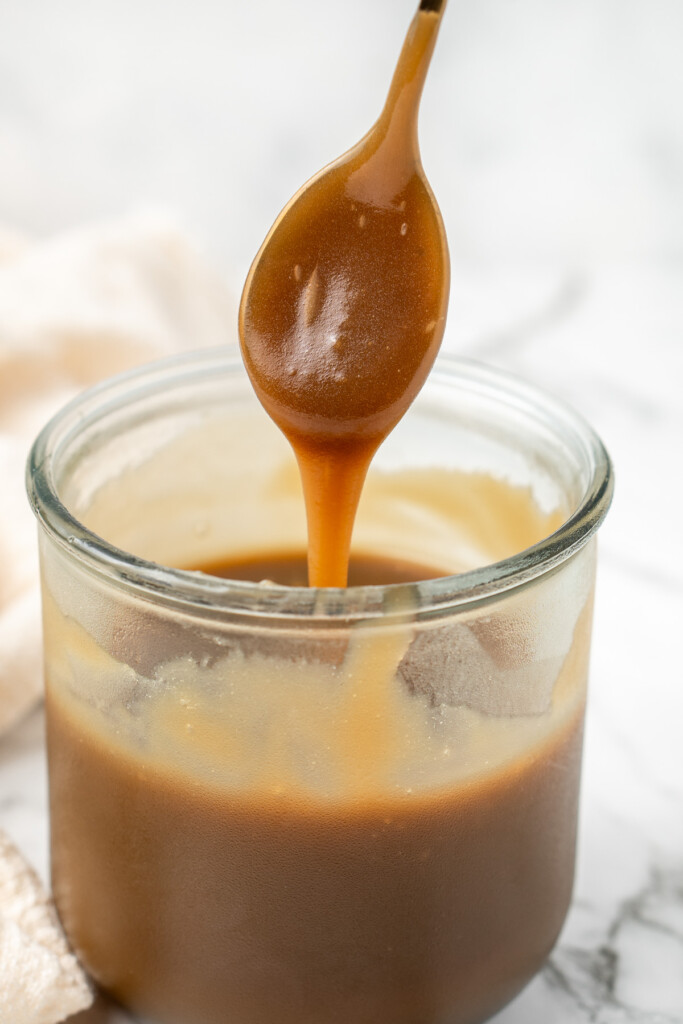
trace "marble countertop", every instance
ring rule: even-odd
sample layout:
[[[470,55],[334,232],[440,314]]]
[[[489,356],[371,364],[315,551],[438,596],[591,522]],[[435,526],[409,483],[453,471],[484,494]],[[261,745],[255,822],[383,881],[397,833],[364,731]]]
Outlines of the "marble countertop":
[[[683,1018],[683,756],[680,736],[683,708],[680,661],[680,624],[683,620],[683,552],[678,520],[683,412],[679,398],[683,374],[683,276],[677,267],[622,266],[562,273],[455,274],[455,291],[461,299],[458,350],[531,378],[576,405],[600,431],[615,461],[617,482],[614,505],[602,530],[582,797],[578,868],[574,900],[563,934],[546,967],[521,996],[494,1019],[501,1024],[679,1024]],[[47,813],[42,711],[37,711],[0,743],[0,822],[46,878]],[[102,1007],[79,1020],[79,1024],[114,1024],[126,1019]],[[445,347],[454,348],[451,333]]]
[[[683,699],[680,640],[683,617],[683,535],[680,525],[683,402],[683,136],[680,123],[683,11],[675,2],[604,4],[524,1],[515,6],[488,0],[450,8],[432,90],[448,92],[449,127],[438,126],[436,99],[424,123],[426,161],[444,212],[454,257],[451,310],[445,348],[514,371],[572,403],[600,432],[616,464],[616,499],[601,534],[577,875],[573,905],[557,947],[540,975],[496,1020],[496,1024],[680,1024],[683,1019]],[[127,41],[134,5],[121,2],[95,26],[94,6],[69,0],[71,31],[54,24],[58,46],[51,46],[49,6],[36,0],[9,0],[0,47],[5,103],[0,122],[7,157],[0,165],[0,216],[27,230],[47,232],[91,216],[116,213],[151,197],[179,210],[204,241],[236,293],[250,257],[279,207],[306,176],[360,134],[377,105],[390,60],[368,61],[373,40],[393,55],[411,11],[388,25],[389,0],[343,4],[349,14],[365,15],[372,30],[357,40],[332,3],[293,41],[286,63],[278,43],[305,7],[265,2],[264,26],[254,40],[243,5],[206,6],[200,32],[191,34],[189,6],[174,0],[168,28],[160,27],[150,0],[139,3],[135,37]],[[43,717],[38,709],[0,743],[0,823],[47,878],[47,825]],[[352,67],[351,79],[336,78],[323,43],[332,37]],[[78,1018],[79,1024],[117,1024],[130,1019],[102,1006]],[[343,81],[350,95],[338,122],[323,113]],[[288,88],[276,89],[256,71],[264,57]],[[216,128],[228,111],[231,143],[216,141]],[[62,65],[69,70],[50,96],[51,77]],[[182,64],[181,35],[189,32],[189,65]],[[321,81],[317,97],[303,88],[310,75]],[[82,91],[78,70],[93,77],[91,90]],[[92,41],[108,39],[97,64]],[[240,205],[222,200],[232,190],[244,198]],[[124,52],[126,75],[113,73]],[[212,16],[221,28],[212,35],[206,23]],[[241,89],[239,104],[224,98]]]

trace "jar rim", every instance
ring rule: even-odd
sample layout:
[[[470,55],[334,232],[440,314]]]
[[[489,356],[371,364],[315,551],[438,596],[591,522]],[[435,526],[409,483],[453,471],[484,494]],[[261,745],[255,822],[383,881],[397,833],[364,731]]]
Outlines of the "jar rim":
[[[595,430],[569,405],[516,376],[468,359],[440,354],[428,380],[444,385],[457,380],[471,389],[504,399],[549,424],[555,433],[569,437],[588,472],[589,483],[576,508],[555,532],[523,551],[493,563],[461,573],[414,583],[350,587],[346,589],[295,587],[228,580],[200,572],[163,566],[123,551],[85,527],[62,502],[58,493],[56,469],[60,454],[85,422],[93,422],[113,409],[126,408],[136,396],[225,374],[245,373],[241,359],[221,348],[196,351],[163,359],[117,375],[81,393],[56,413],[40,431],[29,453],[26,475],[28,498],[37,519],[50,537],[89,570],[116,586],[132,590],[154,602],[193,609],[204,617],[249,616],[264,624],[273,620],[306,620],[320,627],[371,619],[390,621],[405,617],[409,607],[411,618],[433,617],[454,606],[475,606],[529,583],[558,567],[583,547],[600,526],[610,506],[613,492],[613,469],[609,455]]]

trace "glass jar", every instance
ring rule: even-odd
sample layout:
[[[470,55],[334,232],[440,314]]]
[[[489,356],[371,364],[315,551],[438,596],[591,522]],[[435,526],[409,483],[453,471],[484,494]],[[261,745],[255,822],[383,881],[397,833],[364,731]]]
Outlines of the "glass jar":
[[[377,454],[360,509],[354,547],[441,568],[442,576],[417,583],[321,590],[222,580],[201,570],[220,560],[305,547],[305,520],[296,470],[288,447],[257,404],[241,364],[213,351],[144,367],[83,394],[47,424],[32,449],[28,475],[29,496],[38,519],[43,593],[53,891],[61,919],[74,949],[97,982],[123,1004],[164,1024],[472,1024],[485,1019],[518,992],[545,961],[562,925],[571,898],[595,560],[595,534],[612,499],[609,457],[593,431],[572,411],[516,379],[468,362],[441,358],[410,412]]]

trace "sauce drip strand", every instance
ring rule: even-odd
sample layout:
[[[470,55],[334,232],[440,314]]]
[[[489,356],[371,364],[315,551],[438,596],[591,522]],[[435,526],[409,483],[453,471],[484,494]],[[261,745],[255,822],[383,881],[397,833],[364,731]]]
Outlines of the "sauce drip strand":
[[[419,391],[435,359],[444,332],[449,290],[449,258],[443,222],[421,165],[417,128],[419,104],[446,0],[423,0],[406,36],[383,111],[374,126],[356,146],[309,181],[285,207],[268,234],[248,274],[240,306],[239,327],[243,358],[258,398],[293,446],[301,474],[308,522],[308,574],[310,586],[346,586],[353,520],[369,464],[379,445],[398,422]]]

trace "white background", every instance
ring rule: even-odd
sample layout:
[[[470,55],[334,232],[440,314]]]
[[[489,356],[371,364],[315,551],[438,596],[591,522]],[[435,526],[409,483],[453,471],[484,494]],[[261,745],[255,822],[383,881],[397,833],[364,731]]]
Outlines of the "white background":
[[[151,202],[177,210],[239,285],[249,261],[281,206],[306,178],[357,140],[378,113],[415,0],[104,0],[3,0],[0,24],[0,220],[42,233]],[[423,105],[422,134],[425,165],[443,209],[455,261],[562,261],[683,258],[683,3],[673,0],[450,0]]]

